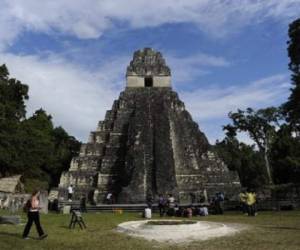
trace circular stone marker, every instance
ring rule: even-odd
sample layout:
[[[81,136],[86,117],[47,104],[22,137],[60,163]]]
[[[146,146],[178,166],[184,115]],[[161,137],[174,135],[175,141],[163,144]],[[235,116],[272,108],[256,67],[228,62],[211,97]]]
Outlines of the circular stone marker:
[[[141,221],[131,221],[122,223],[117,226],[117,231],[126,233],[132,236],[142,237],[148,240],[155,240],[159,242],[180,243],[197,240],[205,240],[213,238],[231,235],[239,231],[238,227],[234,226],[226,225],[222,223],[211,222],[205,221],[163,220],[145,220]]]

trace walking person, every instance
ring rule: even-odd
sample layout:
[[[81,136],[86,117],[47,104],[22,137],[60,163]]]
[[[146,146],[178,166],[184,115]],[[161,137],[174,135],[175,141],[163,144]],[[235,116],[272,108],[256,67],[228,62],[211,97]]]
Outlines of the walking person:
[[[42,208],[39,205],[39,198],[40,192],[38,191],[34,191],[30,199],[26,204],[27,210],[28,208],[28,212],[27,214],[28,220],[23,233],[23,239],[28,239],[28,235],[30,231],[31,227],[34,221],[37,231],[39,235],[39,238],[42,239],[46,238],[48,235],[44,233],[44,232],[40,224],[39,214],[39,210]]]

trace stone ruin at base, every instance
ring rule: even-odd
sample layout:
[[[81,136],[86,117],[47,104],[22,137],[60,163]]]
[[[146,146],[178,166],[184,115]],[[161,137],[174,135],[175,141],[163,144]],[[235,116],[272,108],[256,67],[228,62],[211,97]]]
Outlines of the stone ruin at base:
[[[241,186],[236,172],[229,171],[225,164],[212,152],[206,136],[201,132],[175,91],[171,87],[171,73],[161,53],[149,48],[145,48],[134,53],[134,57],[127,69],[127,87],[120,95],[118,100],[114,101],[112,109],[106,112],[104,121],[99,122],[96,131],[91,132],[88,143],[82,145],[79,156],[72,159],[70,170],[62,174],[59,186],[59,197],[67,197],[67,186],[73,184],[75,200],[84,195],[96,203],[102,203],[109,192],[115,195],[117,203],[145,203],[149,198],[156,199],[161,194],[172,193],[180,203],[190,202],[191,194],[197,199],[205,192],[210,197],[218,191],[223,191],[228,198],[236,193]]]

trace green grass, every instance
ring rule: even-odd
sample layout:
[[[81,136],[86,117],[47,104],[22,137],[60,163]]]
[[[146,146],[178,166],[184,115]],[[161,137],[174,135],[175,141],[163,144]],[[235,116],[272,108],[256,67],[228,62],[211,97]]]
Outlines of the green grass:
[[[282,249],[287,250],[300,249],[300,211],[292,211],[290,212],[262,212],[256,217],[249,217],[236,213],[227,213],[221,216],[193,217],[192,219],[212,221],[216,222],[239,223],[250,226],[249,229],[233,236],[220,238],[201,242],[194,242],[182,245],[172,245],[162,244],[128,236],[114,231],[117,225],[122,222],[141,219],[140,215],[136,213],[126,213],[119,215],[110,213],[88,214],[83,215],[88,228],[84,231],[77,228],[73,230],[68,230],[68,224],[70,219],[70,215],[55,214],[41,215],[41,221],[44,229],[49,235],[47,239],[43,240],[34,240],[36,239],[23,240],[21,237],[24,226],[0,225],[0,250],[11,249],[28,249],[32,250],[37,249],[53,249],[57,250],[62,249],[105,249],[109,250],[118,249],[134,249],[138,250],[149,249],[199,249],[205,249],[209,250],[218,249],[230,250],[257,249],[261,250],[265,249],[272,250]],[[34,237],[38,236],[33,226],[30,236]],[[26,218],[24,214],[21,215],[24,223]],[[154,218],[158,218],[156,214]]]

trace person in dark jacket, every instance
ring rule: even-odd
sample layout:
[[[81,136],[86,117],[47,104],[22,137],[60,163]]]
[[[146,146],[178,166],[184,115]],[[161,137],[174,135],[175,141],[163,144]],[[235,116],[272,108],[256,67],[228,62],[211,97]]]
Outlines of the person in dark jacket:
[[[158,206],[160,215],[160,217],[164,216],[166,207],[166,204],[167,202],[165,198],[161,193],[159,196],[158,202]]]

